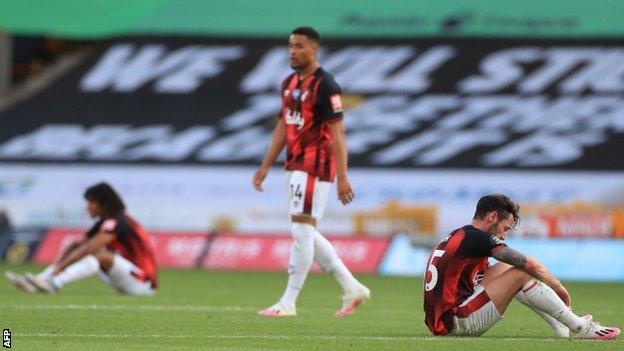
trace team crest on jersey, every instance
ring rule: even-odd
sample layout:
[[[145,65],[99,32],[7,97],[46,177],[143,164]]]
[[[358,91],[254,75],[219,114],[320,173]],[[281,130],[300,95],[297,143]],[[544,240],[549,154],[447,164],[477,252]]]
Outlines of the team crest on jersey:
[[[332,107],[333,112],[336,113],[342,112],[343,110],[341,95],[342,94],[334,94],[330,96],[330,100]]]
[[[301,94],[301,90],[299,89],[295,89],[292,94],[293,98],[293,99],[298,100]]]
[[[303,117],[302,116],[300,111],[294,111],[294,112],[287,108],[285,110],[285,124],[288,125],[295,125],[297,126],[297,130],[301,130],[303,127],[305,122]]]
[[[478,273],[474,275],[473,280],[473,285],[476,286],[480,284],[484,277],[484,274],[482,273]]]

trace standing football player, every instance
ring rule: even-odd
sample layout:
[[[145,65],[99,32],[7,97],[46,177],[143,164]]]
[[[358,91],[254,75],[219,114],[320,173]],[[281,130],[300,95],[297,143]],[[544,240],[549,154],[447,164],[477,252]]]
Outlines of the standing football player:
[[[297,297],[303,286],[313,261],[334,276],[344,291],[342,308],[336,312],[335,316],[346,316],[352,314],[358,305],[370,297],[370,290],[355,279],[338,256],[334,248],[324,236],[316,230],[317,220],[322,218],[331,184],[336,177],[338,198],[345,205],[353,201],[355,194],[347,174],[347,150],[344,131],[341,90],[332,75],[322,69],[317,59],[321,36],[311,27],[300,27],[293,30],[289,38],[288,47],[291,67],[296,71],[283,80],[281,87],[282,108],[273,135],[271,144],[261,165],[253,177],[253,185],[256,190],[263,191],[262,183],[266,177],[270,167],[277,159],[285,146],[287,151],[285,165],[288,196],[292,224],[291,229],[293,240],[290,256],[287,287],[279,301],[267,309],[259,311],[259,315],[272,317],[295,316]]]
[[[83,236],[65,248],[58,259],[39,274],[35,275],[28,273],[24,276],[6,271],[6,276],[14,285],[28,292],[37,292],[54,293],[68,284],[98,274],[103,281],[120,293],[134,295],[154,295],[157,287],[157,267],[148,234],[137,221],[125,213],[125,205],[117,193],[107,183],[101,183],[88,188],[84,195],[90,217],[99,219],[94,226]]]
[[[481,335],[501,319],[508,305],[514,298],[529,307],[553,327],[557,336],[588,339],[612,339],[621,333],[618,328],[600,326],[591,315],[577,316],[571,309],[571,299],[565,287],[540,262],[509,247],[504,242],[506,233],[519,222],[519,207],[505,195],[497,194],[484,196],[478,201],[472,223],[454,231],[437,245],[430,256],[425,272],[424,295],[425,323],[434,335],[473,336]],[[488,263],[488,257],[492,257],[501,262],[491,267]]]

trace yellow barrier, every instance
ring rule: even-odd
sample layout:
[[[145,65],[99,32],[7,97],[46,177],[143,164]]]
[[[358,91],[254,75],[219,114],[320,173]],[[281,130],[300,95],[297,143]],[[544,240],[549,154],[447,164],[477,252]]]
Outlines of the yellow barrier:
[[[613,226],[614,236],[617,237],[624,238],[624,208],[616,208],[611,211],[611,213]]]
[[[364,211],[355,213],[352,218],[354,233],[367,235],[384,236],[400,233],[433,236],[437,235],[438,229],[438,209],[436,205],[413,205],[411,206],[403,205],[398,202],[389,202],[378,209],[370,211]]]

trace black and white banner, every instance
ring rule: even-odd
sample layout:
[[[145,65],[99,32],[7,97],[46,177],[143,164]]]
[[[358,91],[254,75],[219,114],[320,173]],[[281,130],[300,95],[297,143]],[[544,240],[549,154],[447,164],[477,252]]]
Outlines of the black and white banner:
[[[470,39],[454,40],[338,40],[324,42],[321,57],[322,66],[334,75],[343,88],[351,166],[359,167],[568,169],[583,170],[624,170],[624,45],[618,40],[587,41],[485,40]],[[278,93],[279,83],[290,71],[285,40],[237,40],[159,37],[130,39],[109,43],[79,66],[29,100],[0,113],[0,161],[205,164],[253,164],[260,161],[266,149],[280,104]]]

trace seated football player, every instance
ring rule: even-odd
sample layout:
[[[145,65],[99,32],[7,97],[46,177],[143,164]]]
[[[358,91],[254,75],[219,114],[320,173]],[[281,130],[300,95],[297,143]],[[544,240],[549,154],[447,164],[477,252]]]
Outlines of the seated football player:
[[[99,183],[87,189],[84,195],[90,217],[98,219],[91,229],[83,236],[65,248],[57,260],[37,275],[29,273],[22,275],[7,271],[5,274],[9,281],[24,291],[32,293],[37,292],[54,293],[68,284],[97,274],[107,284],[120,293],[134,295],[154,295],[157,287],[157,267],[148,234],[139,223],[127,214],[122,200],[112,187],[105,183]]]
[[[432,251],[425,271],[424,296],[425,323],[434,335],[479,336],[499,321],[510,303],[514,298],[530,308],[552,326],[557,336],[587,339],[613,339],[621,333],[619,328],[602,326],[594,321],[591,315],[577,316],[571,309],[571,299],[565,287],[540,262],[509,247],[504,242],[506,233],[519,222],[519,207],[505,195],[497,194],[482,197],[478,202],[472,223],[454,231],[443,239]],[[488,257],[492,257],[501,262],[489,267]]]

